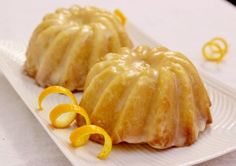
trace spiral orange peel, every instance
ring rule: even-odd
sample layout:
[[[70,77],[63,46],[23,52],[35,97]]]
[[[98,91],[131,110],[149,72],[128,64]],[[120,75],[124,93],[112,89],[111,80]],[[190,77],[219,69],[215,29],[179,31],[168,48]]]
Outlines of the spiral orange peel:
[[[122,24],[123,25],[125,25],[127,20],[125,15],[120,11],[122,10],[117,9],[115,11],[114,9],[114,14],[118,17]]]
[[[216,37],[212,39],[203,45],[202,49],[202,53],[205,59],[210,61],[214,61],[218,63],[221,62],[225,55],[227,54],[228,50],[228,46],[227,42],[222,38],[220,37]]]
[[[43,110],[42,105],[43,100],[49,95],[55,93],[63,94],[68,96],[72,101],[72,103],[78,105],[77,99],[76,98],[70,90],[60,86],[51,86],[43,90],[40,94],[38,98],[38,108],[39,110]]]
[[[86,138],[88,136],[92,134],[99,134],[103,136],[104,138],[104,145],[101,151],[98,155],[97,157],[101,159],[105,159],[110,153],[112,149],[112,141],[110,137],[104,129],[98,126],[94,125],[85,125],[78,128],[73,131],[72,132],[70,136],[70,141],[72,142],[72,146],[76,147],[81,146],[82,142],[83,144],[84,137]]]
[[[55,107],[54,107],[50,113],[49,118],[50,116],[50,120],[53,126],[57,128],[65,128],[69,126],[75,119],[77,114],[81,115],[85,120],[86,124],[88,125],[90,124],[90,120],[88,115],[86,111],[81,107],[77,105],[73,104],[60,104]],[[68,113],[74,113],[72,114],[66,114]],[[63,116],[63,115],[65,115],[67,116]],[[62,116],[64,117],[60,118]]]
[[[70,136],[70,139],[72,146],[77,147],[81,146],[87,143],[91,134],[98,134],[103,135],[104,139],[104,144],[103,148],[97,157],[101,159],[103,159],[107,158],[110,153],[112,149],[112,142],[111,138],[108,134],[104,129],[100,127],[95,125],[91,125],[91,123],[89,117],[87,113],[83,108],[78,105],[76,98],[71,91],[65,88],[58,86],[52,86],[43,90],[40,94],[38,100],[38,106],[39,110],[43,110],[42,105],[43,100],[49,95],[55,93],[64,94],[68,96],[72,101],[72,104],[60,104],[56,106],[51,110],[50,115],[49,115],[52,126],[56,128],[66,128],[70,126],[72,122],[76,119],[77,114],[81,115],[85,120],[86,125],[80,127],[73,130]]]

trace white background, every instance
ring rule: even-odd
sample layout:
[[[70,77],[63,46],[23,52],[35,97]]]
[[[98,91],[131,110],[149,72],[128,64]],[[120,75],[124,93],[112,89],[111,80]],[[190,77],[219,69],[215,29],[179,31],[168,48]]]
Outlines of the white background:
[[[222,0],[180,0],[176,1],[166,0],[144,0],[140,1],[110,0],[83,0],[47,0],[34,1],[32,0],[8,0],[6,1],[0,0],[0,40],[27,41],[30,37],[32,32],[43,16],[47,13],[54,10],[59,7],[68,7],[74,4],[79,4],[83,5],[88,4],[112,10],[117,8],[121,9],[128,19],[148,35],[152,36],[155,40],[172,49],[180,51],[187,55],[199,69],[203,70],[213,77],[236,89],[236,7],[231,6],[230,4]],[[58,149],[44,131],[4,77],[0,71],[0,165],[52,165],[50,166],[71,165],[68,161]],[[204,61],[201,54],[201,48],[203,43],[215,36],[222,36],[229,42],[229,52],[222,63],[216,64]],[[228,166],[232,165],[236,165],[236,151],[199,165],[224,165]]]

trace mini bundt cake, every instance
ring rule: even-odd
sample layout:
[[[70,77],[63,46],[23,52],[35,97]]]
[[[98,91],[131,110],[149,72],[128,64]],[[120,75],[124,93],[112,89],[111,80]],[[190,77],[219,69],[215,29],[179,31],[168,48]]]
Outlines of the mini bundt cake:
[[[211,104],[206,90],[193,64],[184,56],[180,53],[171,51],[163,47],[150,48],[146,46],[139,46],[133,50],[126,48],[122,48],[120,53],[112,53],[108,54],[104,57],[104,61],[98,63],[93,66],[88,75],[85,86],[85,90],[81,100],[80,105],[87,110],[93,124],[100,126],[106,130],[110,135],[114,144],[122,142],[135,143],[146,143],[157,149],[163,149],[175,146],[191,145],[197,138],[200,132],[204,130],[212,121],[210,110]],[[98,135],[93,135],[91,139],[97,142],[103,142],[103,138]],[[78,126],[83,123],[82,117],[78,116],[77,120]]]
[[[25,63],[25,70],[28,75],[34,78],[39,85],[43,87],[53,85],[58,85],[63,86],[71,90],[83,90],[84,85],[88,71],[95,63],[99,62],[104,55],[109,52],[117,52],[122,47],[132,47],[132,44],[119,17],[107,11],[93,7],[86,7],[84,8],[76,6],[67,9],[59,9],[54,13],[49,14],[44,17],[42,23],[38,25],[33,34],[29,43],[26,55],[27,55],[27,59]]]

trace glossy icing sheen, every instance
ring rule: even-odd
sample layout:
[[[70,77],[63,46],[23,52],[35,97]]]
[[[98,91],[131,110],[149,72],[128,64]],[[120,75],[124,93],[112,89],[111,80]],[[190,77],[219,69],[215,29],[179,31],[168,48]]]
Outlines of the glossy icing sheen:
[[[77,6],[75,6],[68,9],[59,9],[54,13],[49,14],[44,17],[42,22],[35,30],[30,41],[27,51],[27,60],[25,64],[25,70],[29,76],[34,77],[37,83],[42,86],[56,85],[60,85],[70,89],[71,90],[82,90],[83,88],[86,77],[89,70],[95,63],[99,62],[104,55],[109,52],[117,52],[122,47],[132,47],[132,44],[128,37],[118,17],[104,10],[93,7],[82,8]]]
[[[193,64],[184,56],[180,53],[171,51],[163,47],[151,48],[144,46],[140,46],[135,49],[123,48],[119,54],[113,53],[107,54],[103,61],[95,64],[89,73],[86,81],[85,90],[80,105],[88,111],[92,123],[101,126],[110,134],[114,144],[122,142],[135,143],[146,143],[155,148],[159,149],[163,149],[175,146],[191,145],[197,138],[200,132],[206,128],[206,125],[212,122],[210,111],[210,101],[206,90]],[[92,139],[102,143],[102,138],[96,134]],[[77,119],[79,126],[82,122],[79,116]]]

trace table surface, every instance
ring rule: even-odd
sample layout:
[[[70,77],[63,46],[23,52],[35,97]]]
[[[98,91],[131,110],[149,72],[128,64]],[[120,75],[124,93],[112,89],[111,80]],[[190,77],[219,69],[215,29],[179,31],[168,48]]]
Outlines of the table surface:
[[[122,10],[126,15],[128,19],[141,29],[148,35],[152,36],[155,40],[172,49],[181,51],[187,55],[198,68],[206,72],[211,76],[231,87],[236,89],[236,76],[235,72],[236,66],[236,42],[235,38],[236,34],[236,8],[225,1],[221,0],[183,0],[175,1],[167,0],[163,1],[159,0],[150,0],[130,2],[123,0],[102,0],[98,1],[92,0],[68,0],[48,1],[44,0],[36,1],[24,0],[18,1],[12,0],[2,1],[0,7],[0,40],[25,41],[29,39],[34,28],[40,21],[43,15],[59,7],[68,7],[74,4],[87,5],[92,5],[112,10],[118,8]],[[51,166],[70,165],[69,161],[63,155],[49,137],[30,112],[26,106],[10,85],[0,71],[0,161],[0,165],[49,165]],[[222,63],[216,64],[204,61],[201,55],[201,50],[202,44],[215,36],[221,36],[225,38],[230,45],[229,52]],[[236,164],[236,151],[198,165],[205,166],[217,166],[221,165],[232,166]]]

